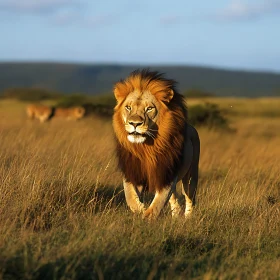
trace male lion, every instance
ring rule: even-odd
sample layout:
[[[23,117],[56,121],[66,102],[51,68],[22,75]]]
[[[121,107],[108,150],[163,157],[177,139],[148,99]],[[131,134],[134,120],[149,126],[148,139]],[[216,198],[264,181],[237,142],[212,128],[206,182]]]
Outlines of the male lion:
[[[59,117],[64,118],[68,120],[78,120],[84,117],[85,113],[85,108],[84,108],[81,106],[75,106],[77,107],[63,108],[56,108],[54,113],[54,117]]]
[[[31,104],[27,106],[26,110],[27,116],[31,119],[37,119],[41,122],[45,122],[51,118],[53,114],[53,108],[50,107],[45,105],[37,104]]]
[[[133,212],[143,213],[145,218],[157,218],[168,199],[171,206],[172,216],[177,216],[184,212],[186,217],[191,213],[194,204],[198,179],[198,169],[200,149],[200,141],[196,129],[187,123],[187,110],[183,96],[178,93],[175,87],[175,81],[164,78],[163,74],[146,70],[136,70],[129,75],[129,77],[116,83],[114,89],[114,94],[117,101],[113,117],[113,123],[116,139],[116,150],[120,168],[124,176],[123,182],[126,200],[128,205]],[[156,194],[150,206],[146,209],[140,199],[141,192],[146,189]],[[185,198],[185,211],[181,207],[176,190],[176,183],[182,181],[178,188]]]

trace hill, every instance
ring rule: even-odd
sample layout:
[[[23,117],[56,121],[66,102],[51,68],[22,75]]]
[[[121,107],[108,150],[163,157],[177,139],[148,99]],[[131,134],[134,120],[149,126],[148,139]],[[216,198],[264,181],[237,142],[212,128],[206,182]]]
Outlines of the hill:
[[[0,63],[0,92],[8,88],[17,87],[26,87],[41,88],[59,92],[72,93],[84,93],[94,95],[112,92],[113,83],[124,77],[133,70],[145,67],[137,65],[104,65],[49,63]],[[179,83],[178,87],[182,92],[192,89],[197,89],[203,91],[212,93],[218,96],[242,96],[249,97],[272,96],[280,96],[280,74],[276,73],[229,70],[202,67],[184,66],[155,66],[150,66],[150,69],[157,70],[164,72],[171,78],[176,79]]]

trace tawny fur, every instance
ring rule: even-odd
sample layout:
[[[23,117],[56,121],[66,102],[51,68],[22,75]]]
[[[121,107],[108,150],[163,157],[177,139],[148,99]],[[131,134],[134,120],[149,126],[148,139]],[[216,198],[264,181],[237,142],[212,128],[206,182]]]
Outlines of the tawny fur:
[[[183,150],[184,133],[187,116],[187,109],[185,105],[183,97],[175,90],[175,81],[162,78],[159,74],[151,72],[137,72],[132,74],[129,78],[116,84],[115,87],[115,92],[118,97],[118,102],[113,119],[113,123],[117,139],[117,151],[120,167],[127,179],[135,185],[142,185],[147,186],[150,192],[154,192],[156,190],[160,190],[171,183],[181,162]],[[140,145],[136,145],[128,141],[121,114],[122,112],[121,107],[122,103],[128,95],[136,89],[142,92],[147,91],[154,95],[160,102],[157,137],[148,141]],[[174,91],[174,96],[168,104],[164,104],[168,90]]]
[[[27,106],[26,111],[28,118],[33,119],[37,119],[41,122],[45,122],[51,118],[53,113],[53,109],[52,107],[40,104],[31,104]]]
[[[62,118],[70,120],[78,120],[84,117],[85,113],[85,109],[84,108],[80,106],[76,106],[76,107],[65,108],[61,108],[59,107],[55,108],[54,115],[55,118]]]
[[[144,70],[134,72],[126,79],[119,82],[115,85],[114,92],[117,102],[114,112],[113,123],[116,139],[116,149],[119,165],[124,177],[123,183],[126,200],[128,205],[133,212],[143,213],[146,218],[156,218],[168,200],[171,206],[172,216],[177,216],[183,212],[186,217],[190,214],[195,203],[195,197],[198,179],[198,169],[200,149],[200,143],[198,134],[195,128],[187,123],[187,110],[183,96],[178,93],[175,87],[175,81],[164,78],[161,73]],[[153,201],[147,209],[140,199],[140,195],[144,188],[155,194]],[[185,208],[184,212],[178,200],[178,193],[185,195]],[[176,183],[181,181],[181,190],[176,191]]]

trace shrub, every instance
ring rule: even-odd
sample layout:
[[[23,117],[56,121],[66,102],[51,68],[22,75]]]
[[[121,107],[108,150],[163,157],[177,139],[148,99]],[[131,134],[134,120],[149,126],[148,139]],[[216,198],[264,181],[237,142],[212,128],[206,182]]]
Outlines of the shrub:
[[[189,89],[183,93],[185,94],[184,95],[188,98],[198,98],[207,97],[211,97],[215,96],[215,94],[208,92],[197,89]]]
[[[2,98],[10,98],[19,100],[23,101],[27,101],[34,102],[44,100],[56,99],[61,97],[61,94],[56,92],[52,92],[44,89],[36,88],[11,88],[3,91],[1,95]]]
[[[87,103],[83,103],[82,105],[86,110],[87,115],[92,113],[99,116],[104,117],[111,118],[113,114],[114,108],[116,104],[116,102],[115,98],[113,94],[106,94],[104,95],[100,95],[91,97],[88,101]]]
[[[86,115],[94,114],[98,115],[102,117],[106,117],[111,118],[113,114],[113,106],[104,104],[84,103],[86,104],[82,104],[86,111]]]
[[[92,97],[92,101],[94,104],[98,104],[102,105],[109,106],[113,109],[116,104],[116,100],[113,94],[107,94],[103,95],[100,95]]]
[[[85,95],[79,94],[74,94],[70,95],[64,95],[60,98],[56,104],[57,107],[67,107],[78,106],[82,106],[83,104],[88,102],[89,98],[90,97]]]
[[[222,128],[229,129],[229,126],[228,121],[223,115],[223,113],[217,104],[210,103],[206,102],[205,104],[200,104],[189,107],[188,111],[189,113],[189,121],[192,125],[197,126],[206,126],[210,128]]]

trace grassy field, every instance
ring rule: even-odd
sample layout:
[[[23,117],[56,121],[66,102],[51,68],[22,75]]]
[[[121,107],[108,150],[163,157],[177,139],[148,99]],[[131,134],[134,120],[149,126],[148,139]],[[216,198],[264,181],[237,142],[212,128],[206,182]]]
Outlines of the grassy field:
[[[6,100],[0,101],[0,251],[0,279],[192,279],[280,279],[280,113],[280,99],[210,99],[225,109],[236,132],[213,131],[206,128],[199,128],[201,144],[200,177],[196,208],[190,220],[171,220],[168,206],[158,221],[149,223],[134,215],[127,209],[121,184],[121,176],[116,167],[111,121],[95,117],[89,117],[77,122],[54,119],[44,124],[26,119],[23,103]],[[189,100],[190,105],[203,100]]]

